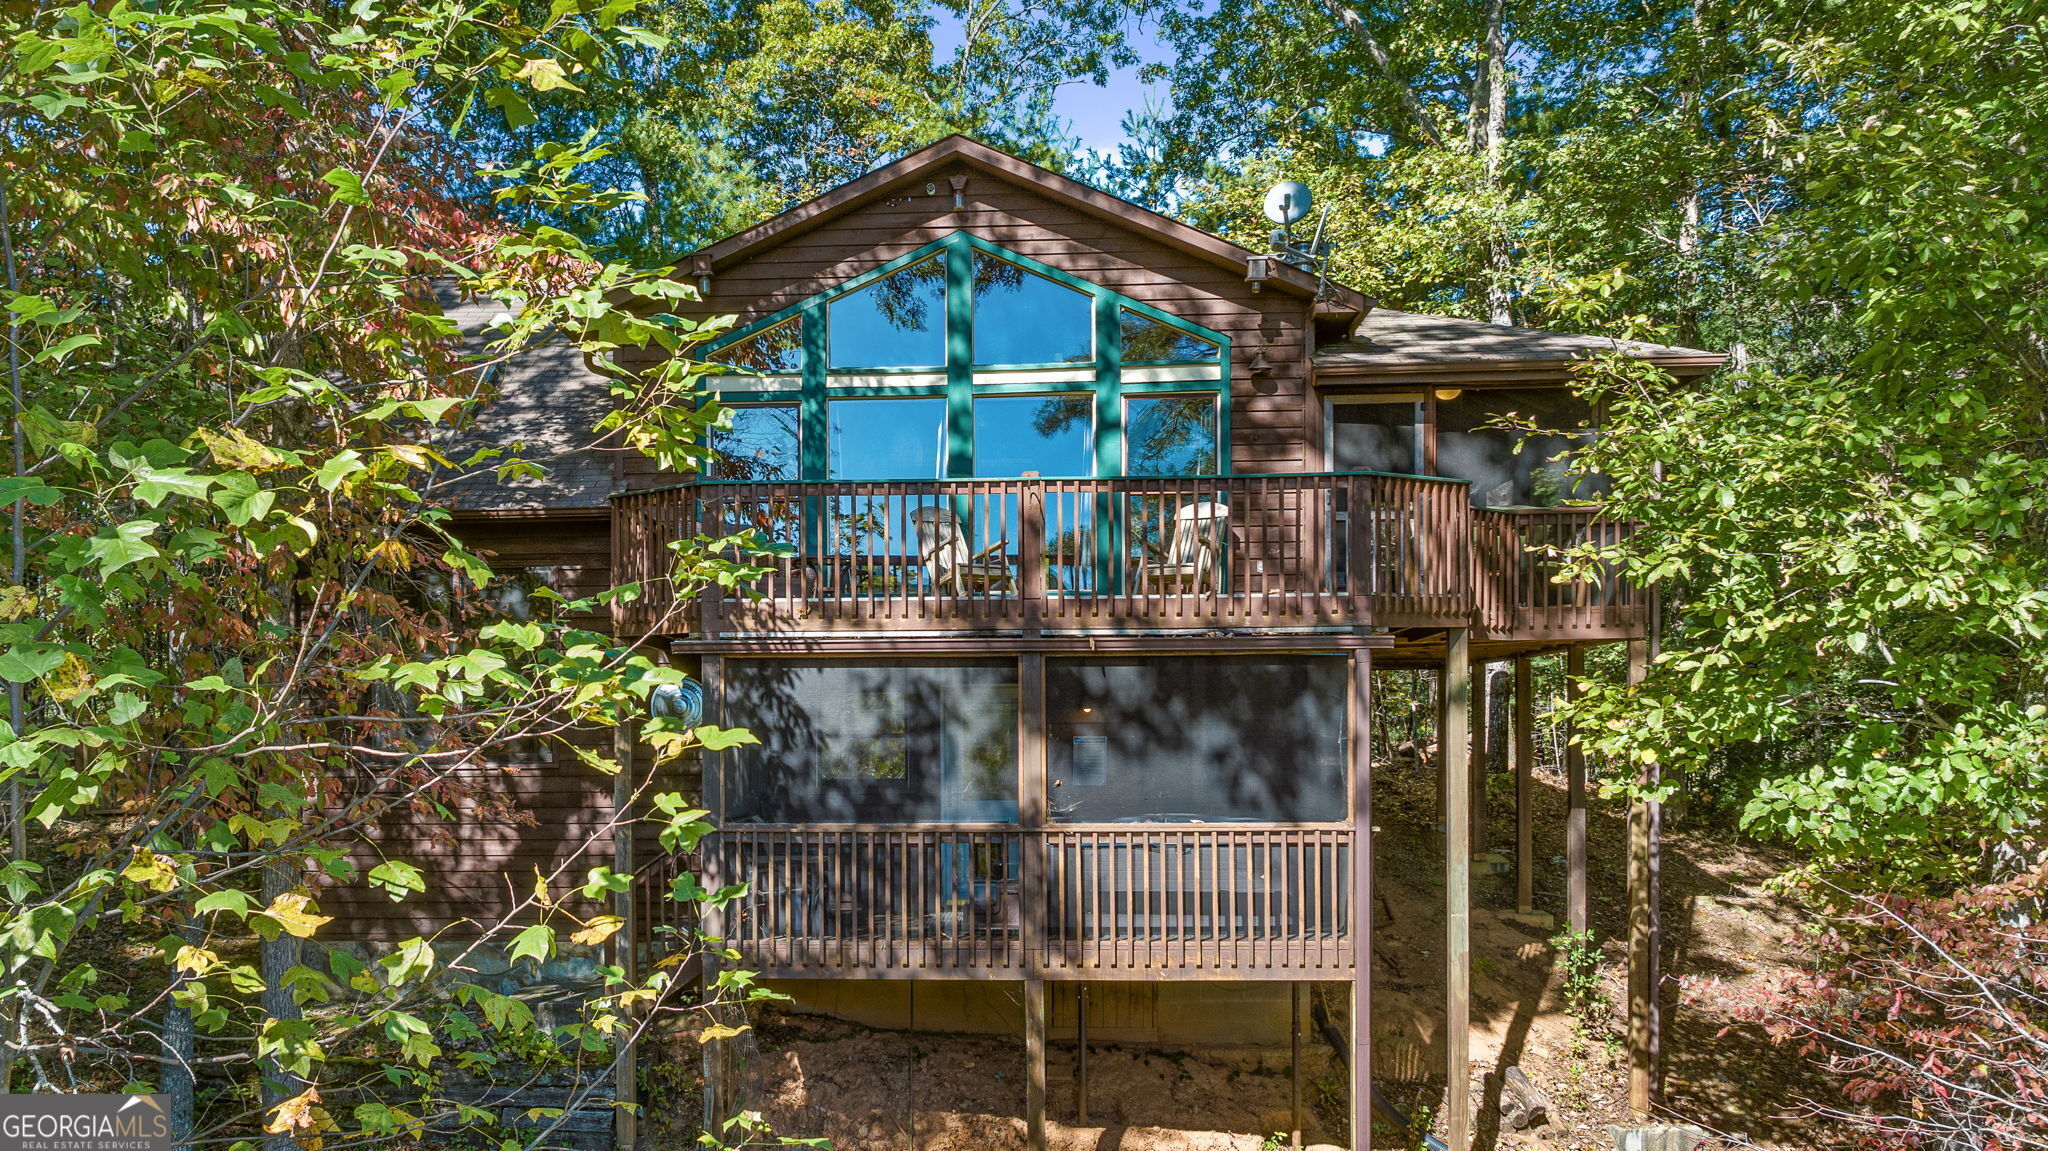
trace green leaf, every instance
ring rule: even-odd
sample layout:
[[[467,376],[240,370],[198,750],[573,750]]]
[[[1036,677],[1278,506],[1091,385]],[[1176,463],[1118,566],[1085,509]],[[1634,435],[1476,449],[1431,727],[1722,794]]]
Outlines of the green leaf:
[[[537,57],[528,60],[515,75],[516,79],[525,80],[537,91],[562,90],[581,92],[582,90],[567,79],[563,66],[557,61],[550,58]]]
[[[360,453],[354,449],[347,449],[325,461],[317,471],[315,478],[321,488],[331,492],[350,476],[366,470],[366,465],[362,463]]]
[[[337,166],[323,174],[320,179],[336,189],[329,202],[358,206],[366,206],[372,203],[360,176]]]
[[[24,500],[38,507],[52,506],[62,499],[63,493],[39,477],[0,476],[0,504],[10,504],[18,500]]]
[[[544,924],[534,924],[521,931],[514,939],[507,957],[514,962],[522,958],[531,958],[537,965],[553,956],[555,941],[554,929]]]
[[[0,679],[15,683],[30,683],[55,670],[63,664],[66,652],[61,645],[32,641],[21,641],[10,646],[0,657]]]
[[[138,520],[126,522],[102,531],[87,541],[84,552],[98,563],[99,573],[103,578],[139,562],[162,554],[148,540],[161,526],[155,522]]]
[[[232,889],[225,889],[210,894],[197,901],[194,905],[194,914],[208,914],[226,911],[238,915],[246,916],[252,902],[246,893]]]
[[[721,728],[707,725],[694,729],[693,734],[698,741],[706,750],[715,751],[726,750],[738,746],[759,744],[759,740],[749,730],[733,728]]]
[[[369,871],[368,880],[373,887],[384,892],[393,902],[400,902],[409,895],[426,891],[426,886],[421,869],[409,863],[393,860],[383,862]]]

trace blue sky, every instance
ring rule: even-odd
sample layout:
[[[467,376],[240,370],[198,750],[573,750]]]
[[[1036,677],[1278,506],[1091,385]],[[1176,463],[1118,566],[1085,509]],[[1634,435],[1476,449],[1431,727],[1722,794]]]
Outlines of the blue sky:
[[[1137,67],[1113,70],[1106,85],[1073,84],[1062,87],[1055,100],[1055,111],[1069,123],[1068,131],[1079,138],[1081,148],[1111,153],[1127,139],[1121,124],[1125,112],[1143,106],[1148,98],[1163,104],[1167,98],[1169,85],[1163,80],[1149,85],[1139,80]],[[1145,63],[1169,60],[1172,50],[1158,41],[1152,27],[1127,27],[1128,42]],[[959,44],[959,21],[943,13],[931,32],[936,55],[943,61]]]

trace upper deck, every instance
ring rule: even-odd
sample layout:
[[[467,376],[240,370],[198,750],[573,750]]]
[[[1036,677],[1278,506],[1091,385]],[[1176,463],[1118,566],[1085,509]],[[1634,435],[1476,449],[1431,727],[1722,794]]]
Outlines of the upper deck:
[[[654,634],[707,644],[758,644],[861,635],[905,641],[967,637],[1473,628],[1477,640],[1572,643],[1637,637],[1645,622],[1644,598],[1617,571],[1567,579],[1566,552],[1624,542],[1630,529],[1590,508],[1503,510],[1471,508],[1464,483],[1426,477],[1351,473],[1172,478],[706,482],[620,495],[613,503],[614,575],[643,593],[616,608],[621,634]],[[748,532],[762,550],[749,555],[765,572],[736,594],[711,587],[678,603],[670,577],[674,541],[721,539]]]

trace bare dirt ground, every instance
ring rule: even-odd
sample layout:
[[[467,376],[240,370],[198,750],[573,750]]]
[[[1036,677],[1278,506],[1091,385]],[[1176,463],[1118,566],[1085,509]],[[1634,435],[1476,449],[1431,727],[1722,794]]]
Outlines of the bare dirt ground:
[[[1565,1009],[1552,932],[1506,918],[1515,903],[1512,874],[1479,875],[1474,887],[1472,1080],[1480,1151],[1520,1148],[1584,1151],[1612,1146],[1607,1124],[1637,1125],[1625,1106],[1626,1068],[1621,1049],[1626,825],[1620,807],[1594,802],[1589,832],[1593,932],[1602,945],[1601,979],[1607,1004],[1579,1029]],[[1677,822],[1665,835],[1666,1121],[1696,1123],[1736,1144],[1815,1147],[1826,1140],[1797,1102],[1826,1089],[1803,1059],[1705,1002],[1679,1002],[1681,982],[1716,981],[1735,990],[1769,980],[1796,956],[1803,916],[1764,885],[1793,862],[1727,834]],[[743,1100],[785,1134],[827,1138],[838,1151],[956,1151],[1024,1148],[1022,1039],[868,1029],[826,1018],[764,1012],[755,1021]],[[1048,1145],[1062,1151],[1244,1151],[1287,1145],[1291,1076],[1285,1047],[1169,1050],[1091,1042],[1089,1060],[1090,1121],[1077,1123],[1072,1033],[1050,1044]],[[1375,1078],[1382,1095],[1409,1115],[1441,1129],[1443,1005],[1441,835],[1435,831],[1433,779],[1395,763],[1376,782]],[[696,1037],[681,1032],[646,1058],[653,1147],[694,1146],[700,1104]],[[1305,1142],[1343,1142],[1347,1076],[1334,1050],[1312,1032],[1305,1039]],[[1539,774],[1536,809],[1537,908],[1562,916],[1562,781]],[[1518,1065],[1555,1105],[1548,1125],[1527,1132],[1498,1132],[1500,1072]],[[1497,776],[1488,835],[1496,850],[1513,845],[1511,782]],[[1377,1147],[1415,1146],[1414,1135],[1387,1124],[1375,1137]],[[1338,1028],[1346,1027],[1340,986],[1317,993]]]

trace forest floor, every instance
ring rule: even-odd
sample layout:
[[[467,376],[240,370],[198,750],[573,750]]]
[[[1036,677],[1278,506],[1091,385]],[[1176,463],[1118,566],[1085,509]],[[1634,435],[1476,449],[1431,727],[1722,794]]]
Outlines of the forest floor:
[[[1722,1005],[1773,981],[1798,956],[1807,916],[1766,886],[1795,861],[1726,832],[1673,820],[1664,838],[1665,1107],[1656,1122],[1698,1124],[1732,1145],[1817,1146],[1827,1135],[1808,1118],[1800,1100],[1826,1094],[1827,1084],[1796,1051],[1775,1046]],[[1554,931],[1514,920],[1513,874],[1476,875],[1472,919],[1472,1078],[1478,1151],[1592,1151],[1613,1146],[1607,1125],[1637,1126],[1626,1105],[1627,1070],[1623,1054],[1626,819],[1621,806],[1593,801],[1589,826],[1591,928],[1600,945],[1601,1004],[1582,1025],[1566,1009]],[[787,1135],[823,1137],[838,1151],[962,1151],[1024,1147],[1022,1037],[879,1030],[821,1016],[757,1012],[741,1103]],[[1090,1121],[1077,1122],[1072,1029],[1049,1043],[1048,1143],[1061,1151],[1214,1151],[1284,1147],[1291,1121],[1289,1053],[1287,1047],[1168,1047],[1090,1042],[1088,1070]],[[1408,1115],[1442,1127],[1443,897],[1434,778],[1396,763],[1376,780],[1375,1077],[1380,1093]],[[694,1146],[700,1103],[696,1036],[685,1031],[666,1038],[644,1057],[654,1148]],[[1334,1050],[1311,1028],[1304,1037],[1306,1143],[1342,1143],[1347,1077]],[[1563,781],[1539,772],[1535,809],[1538,909],[1562,917]],[[1501,1072],[1517,1065],[1554,1105],[1548,1123],[1522,1132],[1498,1130]],[[1512,780],[1496,776],[1487,837],[1496,850],[1513,845]],[[1339,1029],[1346,1027],[1341,984],[1316,991]],[[1388,1124],[1375,1138],[1376,1147],[1414,1147],[1413,1137]]]

